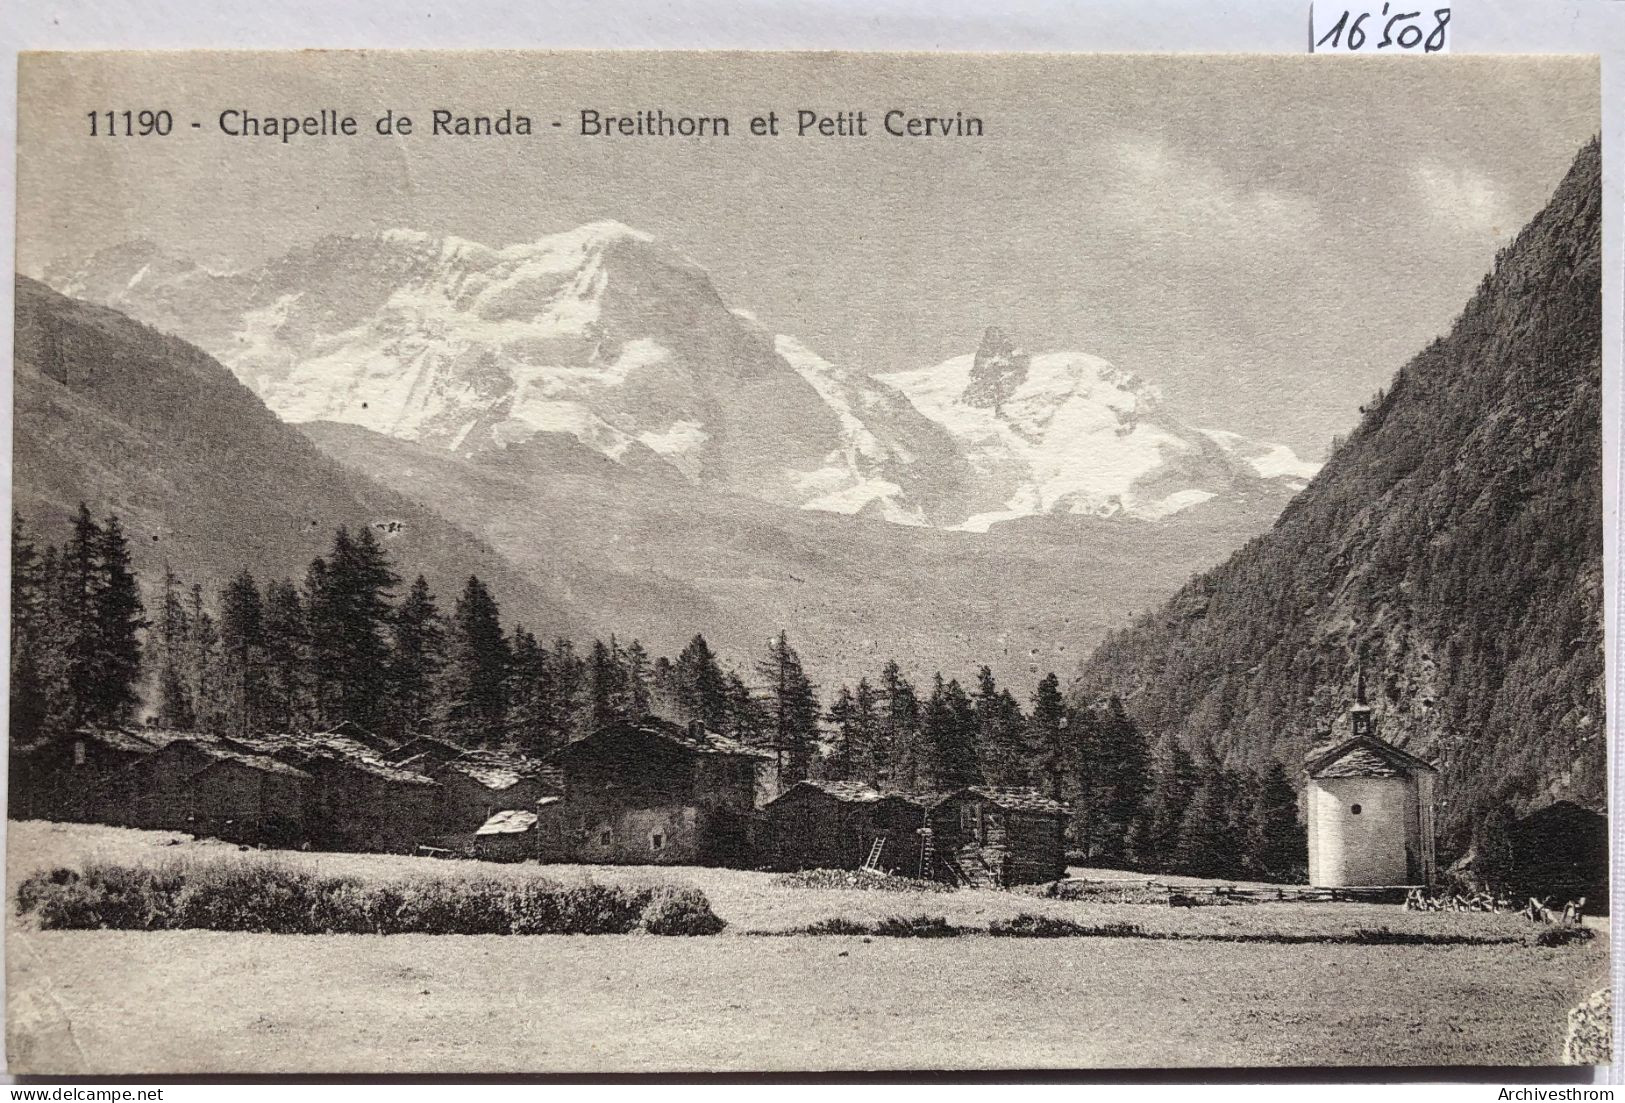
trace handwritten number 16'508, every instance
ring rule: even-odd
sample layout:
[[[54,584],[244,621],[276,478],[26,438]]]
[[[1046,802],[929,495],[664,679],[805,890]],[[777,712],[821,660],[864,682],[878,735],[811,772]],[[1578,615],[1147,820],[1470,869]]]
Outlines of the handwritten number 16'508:
[[[1441,8],[1434,11],[1435,27],[1424,37],[1423,26],[1408,22],[1422,16],[1422,11],[1395,13],[1385,21],[1381,40],[1376,43],[1376,50],[1397,44],[1401,49],[1415,49],[1419,43],[1425,53],[1437,52],[1444,47],[1446,30],[1451,14],[1451,8]],[[1358,51],[1366,46],[1367,33],[1363,25],[1372,13],[1362,12],[1350,22],[1351,12],[1346,10],[1327,33],[1315,45],[1317,49],[1329,44],[1333,49],[1341,48],[1343,36],[1346,30],[1348,51]],[[1381,15],[1388,16],[1390,6],[1384,3]]]

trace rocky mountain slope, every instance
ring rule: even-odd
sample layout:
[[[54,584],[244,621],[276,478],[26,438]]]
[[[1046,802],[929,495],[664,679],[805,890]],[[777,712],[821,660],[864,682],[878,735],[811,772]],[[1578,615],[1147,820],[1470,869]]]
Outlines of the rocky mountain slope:
[[[721,299],[704,270],[649,236],[618,223],[603,222],[501,249],[406,231],[326,238],[241,273],[215,273],[134,242],[47,274],[57,289],[116,307],[211,351],[287,422],[336,421],[467,456],[488,453],[540,433],[566,434],[630,469],[671,468],[693,485],[809,510],[868,515],[907,525],[983,530],[998,522],[1046,513],[1156,520],[1210,500],[1252,513],[1262,528],[1313,470],[1285,449],[1181,425],[1162,409],[1154,388],[1094,357],[1072,351],[1030,356],[993,328],[979,350],[940,365],[874,378],[830,362],[792,337],[774,334]]]
[[[166,562],[184,579],[213,591],[244,565],[261,577],[302,577],[312,557],[326,552],[336,525],[373,526],[403,567],[425,572],[443,595],[452,596],[470,571],[489,578],[518,614],[542,630],[573,631],[581,624],[558,595],[545,592],[513,569],[487,545],[419,505],[320,454],[297,430],[283,423],[223,367],[196,348],[132,321],[114,311],[66,298],[33,280],[17,278],[13,501],[32,527],[59,541],[81,499],[98,515],[117,512],[130,535],[135,562],[146,584],[157,584]]]
[[[1441,762],[1441,824],[1454,844],[1463,844],[1476,811],[1500,802],[1521,809],[1560,796],[1595,805],[1606,797],[1603,636],[1600,230],[1600,153],[1595,143],[1583,150],[1546,208],[1507,246],[1448,334],[1421,352],[1366,409],[1363,420],[1269,532],[1187,585],[1161,609],[1109,638],[1085,665],[1075,693],[1122,693],[1132,714],[1154,733],[1172,730],[1191,743],[1206,740],[1241,758],[1278,757],[1292,766],[1335,725],[1363,666],[1383,734]]]

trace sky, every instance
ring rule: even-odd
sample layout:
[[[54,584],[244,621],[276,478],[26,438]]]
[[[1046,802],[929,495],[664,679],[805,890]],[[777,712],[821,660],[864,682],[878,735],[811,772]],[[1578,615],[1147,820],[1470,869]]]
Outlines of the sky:
[[[254,264],[321,235],[403,227],[504,245],[609,217],[650,232],[704,266],[724,300],[835,361],[877,373],[920,367],[974,350],[987,326],[1000,325],[1032,352],[1074,348],[1102,356],[1158,385],[1171,412],[1189,423],[1287,443],[1312,460],[1356,421],[1358,405],[1452,321],[1505,242],[1544,204],[1580,146],[1599,129],[1598,66],[1585,58],[1338,59],[1325,57],[1011,55],[306,54],[32,55],[21,60],[18,268],[34,274],[136,236],[223,268]],[[799,111],[865,111],[873,133],[884,110],[980,116],[982,138],[748,137],[749,117],[774,109],[784,125]],[[580,136],[580,109],[616,115],[647,108],[730,117],[734,136],[709,140]],[[249,139],[218,133],[220,111],[306,115],[327,108],[357,116],[358,138]],[[433,107],[468,113],[524,112],[535,121],[532,137],[459,139],[422,134]],[[178,122],[168,138],[89,138],[87,111],[166,107]],[[386,108],[418,119],[418,135],[386,138],[366,132]]]

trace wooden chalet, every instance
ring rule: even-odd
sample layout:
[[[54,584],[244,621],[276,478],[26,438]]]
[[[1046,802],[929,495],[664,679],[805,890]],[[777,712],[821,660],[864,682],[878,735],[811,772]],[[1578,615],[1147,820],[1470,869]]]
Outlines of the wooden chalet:
[[[464,850],[475,841],[474,835],[495,816],[506,811],[534,811],[540,800],[558,792],[522,762],[494,754],[471,753],[448,761],[438,761],[426,757],[420,766],[412,759],[396,768],[415,769],[439,784],[438,837],[434,844],[456,850]]]
[[[1519,820],[1511,830],[1512,883],[1520,895],[1548,898],[1559,904],[1585,897],[1587,911],[1606,913],[1609,907],[1609,879],[1610,839],[1607,816],[1562,799],[1540,809]]]
[[[798,782],[766,805],[767,826],[765,856],[775,868],[791,870],[808,869],[855,869],[865,866],[914,877],[931,875],[921,862],[925,854],[926,801],[896,792],[885,792],[861,782],[810,781]]]
[[[193,831],[231,841],[276,846],[295,846],[305,838],[307,804],[312,794],[312,777],[308,772],[271,757],[218,749],[208,752],[212,760],[186,780],[191,802]]]
[[[752,858],[757,770],[767,754],[695,725],[685,726],[650,717],[640,720],[611,723],[558,749],[550,759],[563,771],[564,799],[541,807],[543,838],[558,838],[560,860],[631,864],[746,865]]]
[[[959,789],[939,799],[928,811],[937,875],[967,885],[994,887],[1053,881],[1065,876],[1065,829],[1071,809],[1033,789],[976,786]]]
[[[85,728],[73,733],[43,737],[27,744],[12,746],[9,757],[10,817],[112,822],[118,806],[109,800],[109,782],[130,766],[156,752],[157,745],[131,730]]]

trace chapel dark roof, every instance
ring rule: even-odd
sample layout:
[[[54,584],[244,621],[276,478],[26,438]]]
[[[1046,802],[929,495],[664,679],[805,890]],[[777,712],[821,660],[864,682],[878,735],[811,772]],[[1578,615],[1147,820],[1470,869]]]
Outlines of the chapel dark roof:
[[[1308,776],[1316,778],[1389,777],[1409,776],[1422,771],[1437,772],[1434,765],[1370,734],[1355,737],[1327,749],[1312,753],[1305,766]]]

